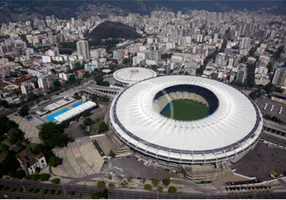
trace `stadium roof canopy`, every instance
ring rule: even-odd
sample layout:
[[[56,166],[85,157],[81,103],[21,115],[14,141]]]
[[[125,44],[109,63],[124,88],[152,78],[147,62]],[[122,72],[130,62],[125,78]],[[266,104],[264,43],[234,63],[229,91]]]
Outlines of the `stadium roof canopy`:
[[[238,90],[223,83],[209,79],[199,77],[174,75],[176,76],[164,76],[145,80],[133,85],[121,92],[113,102],[111,108],[110,113],[111,123],[117,135],[130,146],[150,155],[159,156],[170,159],[172,158],[181,160],[197,160],[217,159],[222,156],[230,157],[239,153],[247,149],[257,141],[262,129],[262,125],[261,114],[257,106]],[[155,109],[153,104],[155,95],[164,89],[178,85],[192,85],[199,86],[211,91],[217,98],[219,103],[218,107],[214,113],[202,119],[191,121],[181,121],[168,118],[162,115]]]
[[[91,101],[88,101],[62,114],[55,117],[54,117],[57,122],[60,123],[64,121],[72,118],[78,115],[86,110],[90,109],[96,106],[96,103],[95,103]]]
[[[137,67],[126,67],[128,68],[123,68],[116,71],[113,74],[114,79],[119,82],[127,84],[133,84],[139,81],[146,80],[144,79],[152,78],[157,76],[157,73],[152,70],[147,68]]]

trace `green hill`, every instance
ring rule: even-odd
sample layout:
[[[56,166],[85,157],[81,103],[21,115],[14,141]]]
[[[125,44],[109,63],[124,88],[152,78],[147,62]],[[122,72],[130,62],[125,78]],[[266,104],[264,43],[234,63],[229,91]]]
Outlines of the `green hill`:
[[[137,33],[135,29],[129,26],[118,22],[113,22],[107,21],[100,24],[87,35],[88,38],[93,41],[100,41],[103,39],[113,38],[114,39],[122,38],[129,39],[134,39],[139,38],[142,36],[138,33]]]

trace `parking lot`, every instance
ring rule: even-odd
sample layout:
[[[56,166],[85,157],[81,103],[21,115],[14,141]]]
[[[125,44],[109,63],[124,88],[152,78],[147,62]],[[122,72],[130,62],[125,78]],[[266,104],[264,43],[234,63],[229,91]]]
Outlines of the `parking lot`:
[[[270,99],[264,96],[256,100],[255,101],[258,106],[263,114],[268,114],[266,115],[274,116],[283,121],[284,122],[286,122],[286,105],[283,104],[278,102],[273,101]]]
[[[285,150],[282,150],[274,148],[268,147],[266,144],[258,143],[254,150],[250,151],[244,158],[237,163],[233,165],[233,168],[237,170],[236,171],[237,173],[251,177],[255,177],[260,180],[269,180],[273,179],[269,176],[270,171],[273,170],[279,174],[283,174],[286,169],[286,157]]]

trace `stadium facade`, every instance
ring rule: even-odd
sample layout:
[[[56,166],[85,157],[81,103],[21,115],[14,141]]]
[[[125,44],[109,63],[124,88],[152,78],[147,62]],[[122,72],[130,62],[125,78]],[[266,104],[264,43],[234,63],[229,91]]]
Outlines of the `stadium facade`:
[[[162,163],[169,163],[185,165],[194,164],[213,164],[231,161],[235,162],[241,158],[257,144],[263,125],[263,119],[260,111],[254,102],[239,91],[232,87],[220,82],[200,77],[174,75],[147,79],[134,84],[132,86],[125,89],[114,99],[110,108],[110,125],[114,132],[122,141],[136,152]],[[207,116],[198,120],[186,121],[177,120],[163,116],[160,112],[170,102],[175,99],[183,99],[201,102],[209,107],[209,112]]]

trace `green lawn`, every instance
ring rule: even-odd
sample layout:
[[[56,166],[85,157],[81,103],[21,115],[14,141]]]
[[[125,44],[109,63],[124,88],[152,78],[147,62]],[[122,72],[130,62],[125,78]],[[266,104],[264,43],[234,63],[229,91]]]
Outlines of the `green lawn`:
[[[169,118],[174,118],[172,119],[187,121],[200,119],[206,117],[208,112],[209,107],[206,105],[205,105],[202,103],[191,100],[186,100],[181,99],[177,100],[173,100],[170,106],[162,113],[161,114]],[[173,117],[171,115],[171,109],[173,106],[174,110]]]

